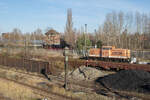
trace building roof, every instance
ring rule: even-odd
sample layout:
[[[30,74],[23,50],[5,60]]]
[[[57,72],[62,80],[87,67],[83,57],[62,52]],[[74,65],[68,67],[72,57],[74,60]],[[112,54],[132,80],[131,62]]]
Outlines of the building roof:
[[[56,30],[52,29],[49,30],[49,31],[44,34],[46,35],[50,35],[55,34],[59,34]]]

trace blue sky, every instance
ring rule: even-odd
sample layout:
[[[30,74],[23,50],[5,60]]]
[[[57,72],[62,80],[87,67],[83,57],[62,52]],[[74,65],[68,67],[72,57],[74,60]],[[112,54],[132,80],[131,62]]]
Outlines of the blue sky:
[[[13,30],[13,28],[18,28],[24,32],[31,32],[37,29],[37,28],[41,28],[44,32],[47,27],[51,27],[55,29],[60,32],[63,32],[65,27],[66,21],[67,10],[68,8],[72,8],[73,16],[74,27],[79,28],[85,24],[89,25],[88,26],[88,31],[94,31],[94,29],[98,28],[99,25],[103,23],[106,14],[113,11],[134,12],[138,11],[141,12],[148,13],[150,12],[150,8],[149,3],[150,5],[150,0],[0,0],[0,32],[9,32]]]

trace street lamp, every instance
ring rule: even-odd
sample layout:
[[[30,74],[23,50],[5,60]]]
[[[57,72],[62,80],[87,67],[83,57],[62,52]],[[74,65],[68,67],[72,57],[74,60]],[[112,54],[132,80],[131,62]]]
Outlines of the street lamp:
[[[64,86],[67,91],[67,73],[68,61],[68,57],[69,49],[70,48],[66,47],[64,49],[65,62],[65,67],[64,65],[65,69],[65,82]]]

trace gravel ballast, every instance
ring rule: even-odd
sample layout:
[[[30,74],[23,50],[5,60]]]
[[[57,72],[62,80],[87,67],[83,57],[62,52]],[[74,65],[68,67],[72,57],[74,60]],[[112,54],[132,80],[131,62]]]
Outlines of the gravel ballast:
[[[82,66],[78,68],[73,71],[68,72],[68,77],[72,79],[79,80],[95,80],[99,77],[102,77],[108,74],[105,73],[103,72],[102,71],[95,68],[83,66]],[[64,76],[66,74],[64,72],[60,75]]]

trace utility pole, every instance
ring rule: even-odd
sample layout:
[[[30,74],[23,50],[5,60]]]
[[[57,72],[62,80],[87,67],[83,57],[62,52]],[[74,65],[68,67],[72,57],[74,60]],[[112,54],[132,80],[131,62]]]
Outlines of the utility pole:
[[[85,35],[85,42],[84,40],[85,44],[85,57],[87,57],[87,46],[86,41],[87,29],[87,24],[85,24],[85,32],[84,37]]]
[[[69,89],[67,87],[67,78],[68,70],[67,72],[68,66],[68,56],[69,48],[67,47],[66,46],[64,50],[65,62],[65,67],[64,65],[65,69],[64,67],[65,71],[65,82],[64,86],[65,90]]]
[[[96,36],[97,36],[97,30],[95,28],[94,32],[95,30],[95,37],[96,41],[95,42],[95,48],[97,48],[97,44],[98,40]]]
[[[10,52],[10,45],[9,47],[10,43],[10,33],[8,33],[8,39],[7,44],[8,42],[7,49],[7,54],[11,53]]]
[[[27,38],[25,36],[25,57],[27,60]]]

